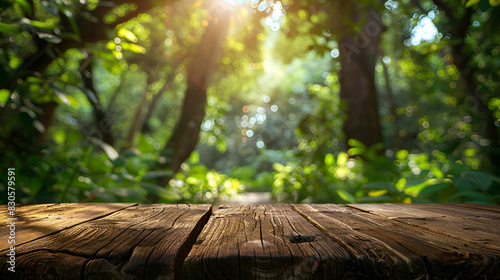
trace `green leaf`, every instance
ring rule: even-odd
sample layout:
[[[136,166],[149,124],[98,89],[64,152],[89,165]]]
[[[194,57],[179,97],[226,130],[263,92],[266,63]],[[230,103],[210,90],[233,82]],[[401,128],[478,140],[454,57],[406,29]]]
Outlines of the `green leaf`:
[[[388,191],[386,190],[378,190],[376,191],[371,191],[367,193],[368,195],[368,196],[372,197],[376,197],[384,195],[388,193]]]
[[[156,195],[159,197],[164,199],[168,201],[173,201],[171,202],[177,201],[181,199],[181,197],[176,191],[169,189],[167,189],[155,184],[145,182],[141,182],[140,185],[143,189],[147,190],[148,192]]]
[[[361,187],[363,189],[381,190],[396,191],[398,190],[394,187],[394,185],[388,182],[372,182],[367,184],[366,184]]]
[[[392,196],[386,195],[381,195],[383,196],[371,197],[363,197],[358,199],[358,202],[361,203],[383,203],[392,202],[393,200]]]
[[[446,189],[450,187],[450,185],[445,183],[441,183],[439,184],[431,185],[427,186],[424,188],[419,192],[419,196],[424,196],[437,193],[438,192],[442,190]]]
[[[404,193],[409,195],[414,196],[418,195],[419,192],[427,186],[433,182],[431,180],[421,181],[414,181],[406,182],[404,189]]]
[[[162,177],[167,176],[171,176],[173,175],[173,171],[169,170],[156,170],[154,171],[149,171],[145,173],[142,177],[143,180]]]
[[[0,33],[11,34],[16,34],[20,32],[20,30],[17,26],[13,26],[13,25],[1,22],[0,23]]]
[[[200,159],[199,154],[197,151],[193,151],[190,156],[189,159],[189,163],[193,165],[198,163]]]
[[[341,152],[341,153],[338,154],[337,159],[337,165],[341,167],[345,166],[348,160],[348,158],[346,154]]]
[[[491,197],[489,195],[482,193],[473,191],[470,191],[466,192],[461,192],[454,195],[445,200],[446,201],[452,201],[457,198],[461,198],[466,202],[484,202],[489,203],[493,202]]]
[[[143,47],[136,44],[123,42],[120,44],[124,50],[129,50],[135,53],[139,53],[143,54],[146,53],[146,49]]]
[[[122,155],[124,158],[130,158],[139,156],[141,154],[139,150],[133,149],[129,149],[122,153]]]
[[[68,39],[73,40],[79,42],[82,40],[80,39],[79,35],[73,33],[67,32],[62,32],[60,35],[61,38],[64,39]]]
[[[0,103],[6,103],[8,100],[11,94],[9,90],[7,89],[0,89]]]
[[[273,169],[279,172],[286,172],[286,168],[283,164],[277,163],[273,163]]]
[[[396,189],[401,190],[405,187],[407,180],[406,182],[406,178],[401,178],[396,182],[395,187]]]
[[[348,154],[351,156],[360,156],[364,154],[365,150],[366,149],[360,148],[351,148],[348,150]]]
[[[126,159],[122,156],[117,157],[115,160],[112,161],[114,167],[121,167],[125,166],[126,162]]]
[[[401,150],[397,152],[396,153],[396,158],[400,160],[402,160],[406,159],[406,158],[409,154],[410,153],[406,150]]]
[[[123,37],[130,41],[131,42],[136,43],[138,40],[134,33],[124,28],[122,28],[118,30],[118,35],[119,37]]]
[[[365,145],[360,141],[356,139],[350,139],[349,138],[348,143],[349,146],[358,148],[365,149],[367,148],[366,145]]]
[[[436,167],[432,167],[430,171],[431,171],[434,176],[435,177],[440,179],[444,178],[444,174],[440,169]]]
[[[89,137],[89,140],[93,143],[101,148],[106,154],[111,161],[114,161],[119,155],[118,153],[113,147],[99,139],[91,137]]]
[[[489,0],[489,4],[492,6],[495,6],[500,5],[500,0]]]
[[[468,0],[465,5],[466,8],[470,7],[480,2],[480,0]]]
[[[53,93],[64,103],[67,105],[71,105],[71,104],[66,96],[66,93],[64,92],[58,87],[53,83],[52,82],[48,82],[49,86],[53,89]]]
[[[486,173],[479,171],[465,171],[460,174],[460,177],[457,182],[457,191],[478,190],[487,191],[492,183],[492,176]]]
[[[334,165],[335,161],[335,159],[333,155],[334,154],[328,153],[325,156],[324,161],[325,165],[330,166]]]
[[[23,19],[22,23],[28,24],[35,27],[43,29],[53,29],[57,28],[57,24],[50,22],[34,21],[36,20]]]
[[[356,198],[348,192],[342,189],[338,189],[337,192],[337,193],[340,197],[340,198],[349,203],[356,203]]]
[[[62,39],[59,37],[55,35],[47,33],[43,33],[39,32],[37,34],[39,38],[49,42],[52,43],[57,44],[61,43]]]
[[[27,76],[26,81],[29,83],[40,83],[42,84],[46,82],[46,80],[40,77],[32,76],[28,77]]]
[[[99,101],[95,93],[91,90],[87,88],[81,86],[77,86],[87,97],[89,100],[91,102],[96,105],[100,104],[99,103]]]
[[[23,9],[24,11],[25,9],[26,13],[31,16],[33,13],[32,8],[28,1],[24,0],[15,0],[15,2],[17,2]]]

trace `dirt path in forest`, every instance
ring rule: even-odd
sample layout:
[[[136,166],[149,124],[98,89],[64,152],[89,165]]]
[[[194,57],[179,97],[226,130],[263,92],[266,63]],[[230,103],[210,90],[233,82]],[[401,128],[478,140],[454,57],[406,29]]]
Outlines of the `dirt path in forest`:
[[[223,204],[250,205],[254,205],[269,204],[273,203],[271,192],[246,192],[241,194],[228,198],[230,199],[218,201],[214,203],[214,208],[218,207],[218,206]]]

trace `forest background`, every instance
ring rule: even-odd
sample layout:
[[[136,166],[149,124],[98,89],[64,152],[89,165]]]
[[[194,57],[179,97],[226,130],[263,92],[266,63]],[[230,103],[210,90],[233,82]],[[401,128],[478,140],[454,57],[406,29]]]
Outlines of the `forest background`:
[[[500,107],[500,8],[498,0],[447,1],[443,0],[359,1],[297,0],[188,0],[184,1],[130,0],[1,0],[0,8],[0,203],[7,202],[7,168],[14,168],[17,203],[89,202],[191,203],[214,203],[248,191],[271,192],[275,202],[316,203],[350,203],[401,202],[406,203],[467,202],[500,205],[500,150],[499,145]]]

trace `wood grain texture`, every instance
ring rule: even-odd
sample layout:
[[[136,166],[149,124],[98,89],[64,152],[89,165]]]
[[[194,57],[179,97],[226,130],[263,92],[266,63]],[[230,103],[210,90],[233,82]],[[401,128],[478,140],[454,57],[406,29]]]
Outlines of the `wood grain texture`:
[[[345,205],[324,204],[276,205],[227,205],[219,207],[212,216],[211,205],[144,205],[112,204],[52,204],[19,206],[16,210],[16,274],[8,272],[6,238],[9,233],[6,219],[0,220],[1,245],[6,248],[0,251],[0,279],[238,279],[464,279],[500,279],[500,208],[473,204],[367,204]],[[0,212],[5,217],[8,213],[3,208]]]
[[[352,263],[348,252],[343,248],[298,214],[288,205],[242,206],[221,206],[214,214],[202,232],[184,264],[185,279],[341,279]]]
[[[456,210],[444,211],[438,211],[437,206],[435,211],[430,211],[434,206],[424,204],[420,205],[416,204],[359,204],[355,205],[347,205],[353,208],[357,209],[391,219],[393,219],[398,222],[414,226],[439,233],[464,241],[472,242],[490,247],[496,250],[500,250],[499,226],[491,225],[471,219],[466,218],[460,214],[460,210]],[[494,217],[494,211],[487,214],[482,215],[486,217]]]
[[[68,228],[83,222],[105,216],[128,207],[135,205],[131,203],[120,203],[108,204],[91,203],[87,204],[52,204],[30,205],[20,206],[16,207],[15,216],[18,220],[14,220],[16,227],[16,247],[25,243],[57,232],[66,228]],[[12,221],[5,218],[0,221],[0,240],[5,241],[11,230],[5,226]],[[7,250],[11,245],[6,242],[0,242],[0,251]],[[7,212],[3,214],[7,218]]]
[[[294,205],[299,213],[303,213],[310,221],[325,231],[335,239],[340,239],[344,246],[349,246],[353,255],[360,256],[373,267],[377,264],[378,272],[376,277],[370,276],[364,279],[500,279],[500,250],[480,242],[468,241],[426,228],[406,223],[409,218],[404,218],[402,223],[395,216],[407,217],[406,212],[413,210],[413,206],[399,214],[392,212],[386,217],[359,210],[356,208],[370,209],[374,211],[380,207],[387,211],[392,207],[400,209],[400,205],[353,205],[357,208],[328,204],[330,205]],[[432,214],[422,213],[418,211],[413,211],[412,215],[419,213],[432,218],[416,217],[417,221],[433,220]],[[446,214],[442,226],[446,228]],[[366,271],[373,271],[362,267]],[[460,231],[455,234],[460,236]],[[496,240],[500,239],[497,235]]]
[[[181,271],[182,262],[211,213],[211,205],[141,205],[130,207],[100,218],[87,221],[16,247],[16,274],[8,273],[5,256],[6,251],[0,252],[0,279],[172,279],[174,275],[174,270]],[[88,208],[88,205],[74,204],[74,207]],[[180,273],[177,278],[181,279]]]
[[[431,212],[442,214],[448,217],[450,216],[464,220],[464,223],[467,223],[467,220],[488,224],[482,226],[493,225],[498,229],[500,225],[500,212],[495,211],[491,211],[490,209],[481,208],[469,207],[465,204],[412,204],[411,208],[422,209]]]

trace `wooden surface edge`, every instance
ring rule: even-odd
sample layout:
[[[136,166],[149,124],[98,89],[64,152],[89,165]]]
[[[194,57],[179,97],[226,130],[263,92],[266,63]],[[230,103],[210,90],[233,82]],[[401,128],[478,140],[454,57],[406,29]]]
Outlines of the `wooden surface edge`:
[[[67,226],[50,230],[44,233],[37,231],[38,233],[29,239],[18,242],[19,238],[17,238],[15,245],[17,247],[54,234],[90,221],[102,218],[115,213],[123,210],[130,207],[137,206],[137,203],[105,203],[108,204],[113,204],[113,206],[117,206],[122,205],[122,207],[118,207],[115,209],[106,211],[102,211],[102,214],[93,216],[91,218],[83,220]],[[87,207],[91,207],[96,205],[96,203],[58,203],[54,204],[43,204],[48,207],[42,211],[49,211],[53,208],[59,210],[69,207],[75,208],[77,207],[73,207],[75,204],[84,206],[81,208]],[[29,222],[29,219],[22,221],[19,219],[15,221],[16,223],[16,236],[22,235],[24,238],[25,234],[22,228],[19,224],[25,222]],[[9,250],[9,246],[3,247],[8,243],[6,241],[4,244],[0,244],[0,253],[3,254]],[[20,212],[27,215],[31,214],[21,209],[26,208],[31,206],[29,205],[24,205],[20,206],[21,210]],[[6,231],[7,227],[2,226],[0,236],[3,236],[3,231]],[[34,214],[40,212],[38,209],[32,213]],[[18,229],[21,227],[21,230]]]

